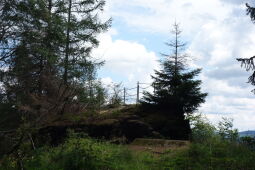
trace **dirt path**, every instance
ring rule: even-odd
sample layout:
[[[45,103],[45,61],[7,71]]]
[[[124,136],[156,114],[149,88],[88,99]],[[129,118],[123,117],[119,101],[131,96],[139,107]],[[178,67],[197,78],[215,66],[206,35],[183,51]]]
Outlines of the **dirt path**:
[[[128,146],[129,149],[133,151],[139,152],[143,152],[145,151],[150,152],[154,154],[162,154],[167,153],[174,150],[178,150],[185,149],[189,146],[190,142],[189,141],[177,140],[173,140],[155,139],[148,139],[138,138],[134,140],[134,142],[129,145]]]

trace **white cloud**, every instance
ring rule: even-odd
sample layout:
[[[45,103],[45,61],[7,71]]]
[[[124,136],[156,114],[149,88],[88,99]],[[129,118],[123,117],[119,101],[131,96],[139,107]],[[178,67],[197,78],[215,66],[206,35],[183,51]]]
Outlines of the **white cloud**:
[[[230,3],[238,5],[246,3],[253,4],[254,4],[254,1],[252,0],[222,0],[220,1]]]
[[[101,78],[101,83],[102,81],[103,85],[108,86],[112,84],[113,82],[113,80],[109,77],[105,77]]]
[[[214,121],[227,114],[235,119],[236,127],[243,129],[255,129],[254,123],[255,119],[255,97],[250,91],[254,88],[246,83],[249,73],[246,73],[235,59],[241,57],[250,57],[255,55],[255,26],[246,15],[245,1],[241,0],[187,0],[183,1],[177,0],[112,0],[108,2],[107,11],[107,15],[111,16],[126,26],[138,32],[150,32],[168,36],[171,25],[175,20],[181,23],[184,35],[189,41],[189,53],[197,59],[192,65],[203,67],[203,73],[200,77],[203,82],[203,90],[209,93],[207,101],[200,110],[206,113]],[[141,44],[119,40],[114,41],[109,37],[105,37],[108,45],[112,45],[114,50],[104,59],[111,64],[106,65],[106,70],[115,70],[124,77],[131,82],[143,79],[146,81],[150,79],[149,76],[155,66],[156,55],[148,50]],[[249,0],[247,2],[253,5],[255,1]],[[129,68],[124,70],[121,68]]]
[[[132,0],[128,1],[122,0],[112,0],[108,2],[108,13],[116,19],[120,18],[120,19],[125,21],[128,25],[133,27],[142,31],[147,31],[159,33],[169,33],[170,25],[176,20],[181,23],[184,28],[186,33],[196,32],[202,25],[211,20],[224,20],[228,15],[231,11],[231,9],[226,7],[222,4],[220,0],[199,0],[195,1],[189,0],[184,1],[176,0]]]
[[[129,86],[135,86],[137,81],[147,83],[151,82],[150,76],[158,66],[158,59],[155,53],[147,50],[143,45],[136,42],[132,42],[121,40],[113,40],[109,34],[104,34],[100,36],[100,44],[99,48],[94,51],[94,56],[99,56],[103,60],[105,60],[105,64],[102,69],[102,72],[107,73],[111,76],[114,81],[126,83],[128,87]]]
[[[217,126],[218,122],[222,120],[223,117],[232,118],[233,118],[234,129],[235,128],[237,128],[239,131],[254,130],[254,123],[255,117],[254,113],[249,112],[245,114],[240,113],[230,114],[232,115],[220,114],[206,114],[206,116],[213,124]]]

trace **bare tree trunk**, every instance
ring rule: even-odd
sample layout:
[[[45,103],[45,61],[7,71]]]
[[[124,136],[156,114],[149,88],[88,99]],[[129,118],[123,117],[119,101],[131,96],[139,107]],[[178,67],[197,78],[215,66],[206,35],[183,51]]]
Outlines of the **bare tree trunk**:
[[[64,83],[67,84],[68,68],[69,56],[70,40],[70,26],[71,16],[72,0],[69,0],[68,16],[67,28],[66,35],[66,46],[65,53],[64,68],[64,73],[63,80],[64,78]]]
[[[177,64],[178,54],[178,33],[176,29],[176,33],[175,37],[176,35],[175,40],[175,74],[177,74],[177,66],[178,62]]]
[[[29,133],[28,132],[28,136],[32,146],[33,150],[37,149],[36,148],[31,134]]]
[[[40,96],[42,93],[43,88],[42,85],[43,82],[42,81],[43,78],[42,77],[44,73],[45,68],[47,71],[51,71],[51,67],[49,61],[49,57],[52,57],[50,56],[41,56],[40,59],[40,64],[39,68],[40,66],[39,77],[38,85],[39,91]],[[46,31],[46,38],[45,36],[46,42],[46,46],[47,46],[50,51],[51,49],[50,39],[51,31],[51,27],[52,23],[50,22],[52,22],[51,18],[52,4],[52,0],[48,0],[48,11],[50,18],[48,21],[48,27]],[[45,67],[46,65],[46,69]]]

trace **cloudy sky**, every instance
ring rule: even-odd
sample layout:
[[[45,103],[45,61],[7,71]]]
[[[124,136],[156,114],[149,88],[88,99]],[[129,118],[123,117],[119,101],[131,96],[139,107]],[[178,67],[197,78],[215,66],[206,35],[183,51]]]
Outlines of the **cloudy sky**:
[[[112,17],[113,21],[112,28],[106,33],[100,35],[99,37],[101,44],[94,52],[95,57],[106,61],[105,65],[99,72],[99,76],[104,83],[115,82],[122,82],[123,86],[128,87],[134,87],[137,81],[148,83],[151,81],[150,76],[154,71],[152,70],[159,68],[158,61],[160,57],[160,53],[169,53],[172,51],[163,44],[172,38],[170,31],[174,22],[177,21],[183,30],[182,39],[187,42],[187,53],[195,59],[190,63],[190,67],[204,68],[199,78],[203,81],[202,90],[209,93],[205,103],[200,107],[199,112],[206,114],[209,119],[214,123],[221,119],[222,116],[234,118],[234,126],[240,130],[255,130],[255,96],[250,91],[254,88],[247,83],[247,78],[250,73],[246,72],[235,59],[239,57],[250,57],[255,55],[255,26],[246,14],[245,2],[255,5],[255,0],[150,0],[106,0],[106,4],[104,13],[102,17],[107,18]]]

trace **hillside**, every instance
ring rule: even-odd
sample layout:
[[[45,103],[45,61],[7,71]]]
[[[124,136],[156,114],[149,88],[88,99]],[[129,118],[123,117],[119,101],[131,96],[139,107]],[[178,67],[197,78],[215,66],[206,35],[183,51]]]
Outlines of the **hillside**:
[[[239,136],[242,137],[246,136],[255,137],[255,130],[250,130],[252,131],[248,130],[250,131],[245,131],[239,132]]]

